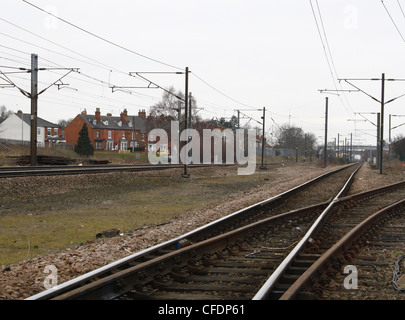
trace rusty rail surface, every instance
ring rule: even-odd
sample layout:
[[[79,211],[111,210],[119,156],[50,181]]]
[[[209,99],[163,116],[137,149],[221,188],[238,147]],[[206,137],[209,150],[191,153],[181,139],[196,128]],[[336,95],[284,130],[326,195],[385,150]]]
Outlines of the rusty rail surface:
[[[114,172],[128,172],[151,171],[174,169],[182,169],[184,165],[87,165],[85,166],[50,166],[42,167],[44,166],[32,167],[8,167],[0,168],[0,178],[25,177],[38,176],[74,175],[81,174],[94,174]],[[191,168],[227,166],[232,166],[230,165],[224,164],[206,165],[203,164],[199,165],[187,165]]]
[[[119,271],[103,278],[55,297],[52,298],[56,300],[79,299],[114,299],[126,294],[130,296],[123,299],[172,299],[177,297],[176,290],[168,292],[164,277],[169,274],[172,278],[170,282],[171,287],[175,286],[182,287],[181,283],[185,283],[181,291],[187,290],[188,283],[196,280],[195,276],[204,276],[208,274],[211,266],[221,263],[226,263],[229,256],[241,259],[245,262],[241,277],[239,281],[239,288],[246,286],[246,279],[243,275],[247,273],[255,275],[254,281],[264,281],[270,272],[265,269],[272,269],[269,264],[263,269],[254,262],[249,268],[246,261],[254,259],[255,246],[259,242],[266,242],[258,233],[268,231],[270,227],[279,225],[283,222],[290,221],[305,217],[311,223],[326,204],[319,205],[306,208],[268,218],[260,221],[180,249],[166,254],[124,270]],[[203,295],[208,299],[224,298],[216,293],[224,290],[223,278],[208,291],[206,287]],[[255,284],[250,284],[248,292],[242,292],[249,295]],[[156,287],[151,290],[147,289],[150,282]],[[238,289],[225,287],[226,290],[238,291]],[[264,270],[264,278],[258,278]],[[236,297],[229,295],[225,295],[230,299]],[[197,299],[203,297],[198,294]],[[189,298],[194,295],[190,292]],[[156,288],[161,288],[157,293]],[[256,235],[260,239],[254,239]],[[294,241],[286,245],[292,245]],[[209,291],[214,294],[208,295]],[[181,299],[185,296],[180,294]],[[198,262],[203,259],[203,263]],[[238,272],[235,268],[234,273]]]
[[[139,263],[153,256],[158,256],[177,249],[185,242],[194,243],[230,230],[242,225],[246,225],[248,221],[252,222],[269,215],[270,211],[280,207],[280,205],[301,191],[306,189],[311,186],[324,179],[351,167],[347,166],[334,170],[319,176],[303,184],[276,196],[270,198],[233,213],[225,217],[212,222],[206,225],[181,236],[139,252],[122,259],[64,283],[54,288],[45,291],[28,298],[29,300],[44,299],[49,299],[56,295],[80,286],[84,283],[89,282],[93,279],[107,276],[111,274],[111,270],[122,270],[135,263]],[[281,213],[281,209],[277,209],[273,214]],[[237,221],[232,223],[230,221]]]
[[[366,233],[376,226],[382,219],[386,219],[395,214],[399,210],[404,210],[405,206],[405,198],[388,205],[375,213],[364,220],[351,230],[343,237],[302,274],[300,278],[281,296],[280,300],[291,300],[297,297],[300,292],[304,290],[305,286],[311,286],[316,283],[323,273],[323,269],[335,264],[339,260],[346,254],[352,250],[359,251],[358,247],[353,249],[352,246]]]
[[[297,290],[292,295],[290,287],[296,288],[297,287],[301,288],[303,282],[308,282],[308,279],[303,280],[309,267],[312,271],[324,258],[323,255],[327,249],[331,248],[348,230],[361,221],[380,210],[380,208],[404,198],[405,196],[405,180],[382,188],[375,189],[357,194],[352,196],[343,197],[332,202],[319,218],[316,225],[312,228],[295,249],[283,262],[280,266],[278,271],[271,277],[254,298],[255,300],[264,299],[277,299],[291,297],[297,295]],[[306,299],[312,299],[311,294],[306,294]],[[353,208],[354,212],[349,214],[349,208]],[[340,221],[339,224],[333,221]],[[300,296],[304,298],[305,294]],[[334,237],[338,237],[335,241]]]
[[[311,240],[314,234],[320,230],[330,214],[336,203],[340,198],[346,195],[349,190],[352,183],[355,175],[361,166],[358,166],[351,175],[341,190],[329,204],[327,207],[320,215],[308,231],[296,246],[282,262],[267,281],[260,289],[253,298],[253,300],[262,300],[270,298],[271,295],[276,296],[280,293],[274,291],[281,278],[286,275],[287,270],[291,267],[294,261],[300,252],[305,247],[307,242]]]

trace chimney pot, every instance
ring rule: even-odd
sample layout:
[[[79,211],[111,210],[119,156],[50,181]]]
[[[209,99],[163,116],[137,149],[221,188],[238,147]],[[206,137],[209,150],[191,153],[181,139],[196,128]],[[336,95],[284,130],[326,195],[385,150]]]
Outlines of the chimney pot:
[[[145,121],[146,117],[146,113],[144,109],[143,110],[138,112],[138,116],[144,119]]]
[[[96,122],[97,124],[101,122],[101,117],[100,108],[96,108],[95,116]]]
[[[126,120],[125,120],[127,116],[127,111],[125,108],[124,110],[120,115],[120,120],[122,124],[125,124],[126,122]]]

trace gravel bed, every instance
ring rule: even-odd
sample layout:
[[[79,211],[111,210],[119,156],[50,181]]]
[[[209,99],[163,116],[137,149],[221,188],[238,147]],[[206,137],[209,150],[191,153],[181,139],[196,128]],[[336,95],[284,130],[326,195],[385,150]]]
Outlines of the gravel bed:
[[[52,254],[45,255],[7,266],[0,266],[0,299],[24,299],[44,290],[44,281],[49,274],[44,273],[45,266],[54,265],[57,269],[58,282],[62,283],[136,252],[176,237],[242,208],[283,192],[334,168],[330,167],[325,169],[312,165],[295,165],[291,166],[271,168],[277,173],[274,179],[259,187],[248,191],[239,192],[235,191],[231,198],[217,204],[208,205],[189,212],[185,212],[171,221],[162,225],[146,226],[121,235],[116,237],[96,240]],[[366,164],[360,170],[352,187],[355,193],[404,179],[404,174],[389,174],[379,175]],[[49,177],[36,177],[29,182],[24,180],[18,187],[14,185],[11,179],[6,179],[0,185],[0,193],[2,192],[10,197],[16,197],[30,191],[29,183],[41,183],[41,179],[53,179]],[[210,176],[224,173],[221,171],[201,168],[193,171],[193,175]],[[64,188],[74,188],[76,176],[64,177]],[[89,185],[99,182],[101,178],[96,175],[88,175]],[[49,190],[44,190],[44,195],[55,192],[61,189],[49,187]],[[161,173],[167,175],[179,173],[166,171]],[[152,173],[136,173],[142,175],[147,175]],[[57,178],[54,184],[58,184]],[[13,192],[9,191],[13,188]]]

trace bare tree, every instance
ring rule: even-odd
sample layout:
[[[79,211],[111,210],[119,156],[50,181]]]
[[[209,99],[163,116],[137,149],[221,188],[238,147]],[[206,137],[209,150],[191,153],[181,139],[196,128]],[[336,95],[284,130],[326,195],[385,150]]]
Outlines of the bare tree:
[[[403,135],[397,135],[393,140],[392,146],[392,150],[396,153],[401,161],[404,161],[405,159],[405,139]]]
[[[178,97],[184,100],[184,94],[180,91],[176,92],[174,87],[170,87],[167,92],[165,91],[162,96],[162,100],[156,104],[150,107],[150,114],[148,118],[147,129],[149,131],[155,128],[158,128],[166,130],[170,130],[170,122],[175,120],[179,120],[178,112],[179,106],[179,102],[180,100],[181,113],[180,122],[181,126],[180,127],[184,128],[185,117],[184,106],[184,101],[178,99]],[[197,114],[199,110],[197,106],[197,101],[193,96],[191,99],[191,119],[192,123],[195,123],[202,120]]]
[[[279,148],[293,149],[297,149],[300,154],[304,154],[308,155],[316,149],[316,136],[312,133],[305,133],[302,128],[291,126],[288,124],[283,124],[275,134],[276,142],[276,146]]]
[[[10,110],[7,111],[7,109],[3,104],[0,108],[0,123],[1,123],[5,120],[12,114],[14,113]]]

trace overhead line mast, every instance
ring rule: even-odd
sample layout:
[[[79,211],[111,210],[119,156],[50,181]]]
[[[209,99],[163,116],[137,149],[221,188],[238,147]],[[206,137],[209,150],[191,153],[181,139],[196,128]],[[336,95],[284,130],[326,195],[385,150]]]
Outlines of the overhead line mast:
[[[38,54],[31,54],[31,69],[19,68],[18,69],[26,72],[31,74],[31,92],[27,92],[27,91],[19,87],[4,73],[0,69],[0,74],[3,75],[2,79],[9,83],[9,85],[16,87],[23,95],[31,99],[31,114],[30,119],[31,123],[30,144],[30,166],[37,166],[37,124],[38,102],[38,96],[42,94],[52,86],[56,84],[72,72],[80,70],[77,68],[38,68]],[[49,70],[56,70],[70,70],[68,72],[50,85],[44,89],[38,92],[38,71]]]
[[[380,103],[381,107],[380,117],[379,136],[379,151],[380,160],[379,165],[379,171],[381,175],[383,172],[383,148],[384,136],[383,132],[384,126],[384,111],[385,105],[392,102],[401,97],[405,96],[405,93],[388,101],[385,101],[385,81],[405,81],[405,79],[385,79],[385,73],[382,73],[381,78],[359,79],[338,79],[339,81],[343,80],[347,83],[368,96],[376,102]],[[374,97],[358,87],[351,83],[350,81],[354,81],[356,80],[380,81],[381,81],[381,96],[380,100]]]

